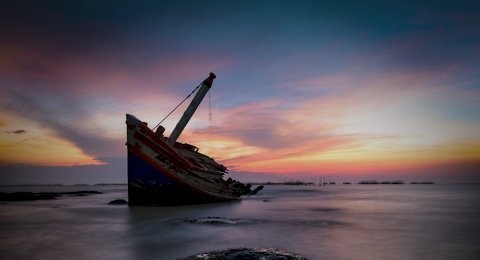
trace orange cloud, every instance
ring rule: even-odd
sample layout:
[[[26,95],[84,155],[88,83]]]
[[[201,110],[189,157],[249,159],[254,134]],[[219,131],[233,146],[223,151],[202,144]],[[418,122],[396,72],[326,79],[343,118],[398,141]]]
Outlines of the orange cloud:
[[[4,126],[0,126],[0,164],[24,164],[42,166],[63,166],[86,165],[100,165],[104,163],[92,156],[85,153],[73,143],[58,136],[50,129],[44,127],[33,121],[23,118],[18,118],[16,115],[6,120],[8,124]],[[28,129],[24,134],[12,134],[5,129],[17,128]],[[2,119],[9,115],[3,114]]]

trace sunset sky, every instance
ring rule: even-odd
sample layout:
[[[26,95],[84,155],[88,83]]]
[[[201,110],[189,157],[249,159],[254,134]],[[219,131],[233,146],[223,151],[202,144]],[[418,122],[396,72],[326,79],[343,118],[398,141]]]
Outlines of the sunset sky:
[[[0,8],[0,182],[5,183],[73,183],[126,182],[125,114],[130,113],[154,126],[213,71],[217,76],[211,90],[179,140],[193,144],[228,167],[233,176],[246,180],[330,176],[337,179],[363,178],[469,182],[480,181],[480,1],[285,1],[11,1]],[[185,108],[184,104],[163,123],[169,135]]]

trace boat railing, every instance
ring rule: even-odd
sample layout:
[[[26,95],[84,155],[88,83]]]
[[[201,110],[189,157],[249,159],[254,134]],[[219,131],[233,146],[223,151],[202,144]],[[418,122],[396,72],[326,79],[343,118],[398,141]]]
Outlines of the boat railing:
[[[158,153],[165,154],[170,160],[178,162],[181,165],[187,170],[191,169],[194,166],[190,162],[180,155],[160,137],[153,132],[145,123],[139,122],[137,126],[138,131],[135,132],[136,137],[147,144],[147,145]]]

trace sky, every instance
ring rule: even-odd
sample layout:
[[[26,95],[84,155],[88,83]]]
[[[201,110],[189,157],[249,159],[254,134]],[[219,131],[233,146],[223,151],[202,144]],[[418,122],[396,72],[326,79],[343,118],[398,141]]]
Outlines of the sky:
[[[50,183],[126,183],[125,113],[133,114],[153,127],[213,71],[217,76],[211,90],[178,140],[192,144],[229,168],[231,175],[241,180],[259,181],[329,176],[335,180],[390,179],[460,182],[480,182],[480,2],[474,1],[263,1],[12,1],[3,3],[0,12],[0,176],[1,184]],[[185,103],[162,123],[168,136],[186,108]]]

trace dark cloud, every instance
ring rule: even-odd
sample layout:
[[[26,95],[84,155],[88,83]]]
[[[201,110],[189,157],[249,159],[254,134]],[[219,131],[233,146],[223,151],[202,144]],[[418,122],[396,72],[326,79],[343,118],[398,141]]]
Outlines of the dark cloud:
[[[28,131],[21,129],[17,130],[9,131],[4,131],[5,133],[12,134],[24,134]]]

